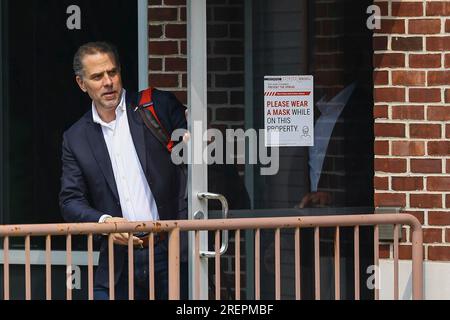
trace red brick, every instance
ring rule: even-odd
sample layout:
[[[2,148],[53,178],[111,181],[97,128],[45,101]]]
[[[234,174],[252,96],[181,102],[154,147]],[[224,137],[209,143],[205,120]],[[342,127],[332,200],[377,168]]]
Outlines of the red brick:
[[[424,185],[423,182],[423,178],[419,177],[393,177],[392,180],[392,189],[396,191],[416,191],[423,190]]]
[[[243,87],[244,85],[244,78],[242,74],[231,74],[219,75],[220,74],[216,75],[215,80],[216,88],[227,88],[234,87],[232,88],[239,87]]]
[[[446,33],[450,33],[450,19],[447,19],[445,23],[445,31]]]
[[[155,22],[160,21],[176,21],[178,18],[178,9],[176,8],[165,8],[151,7],[148,12],[149,16],[149,21]]]
[[[377,190],[388,190],[389,188],[389,178],[387,177],[374,177],[374,188]]]
[[[240,7],[231,7],[227,6],[223,7],[215,7],[214,10],[214,17],[215,21],[225,21],[227,22],[236,21],[240,22],[243,21],[244,12],[242,4]]]
[[[401,207],[405,207],[406,205],[406,195],[401,193],[376,193],[375,196],[375,206],[381,207],[384,206]]]
[[[406,172],[406,160],[404,159],[398,159],[382,158],[378,158],[376,159],[375,160],[375,171],[381,172],[392,173],[402,173]]]
[[[389,72],[387,71],[374,71],[374,84],[377,85],[388,85],[389,83]]]
[[[178,42],[174,41],[150,41],[149,46],[149,51],[151,55],[174,55],[178,54]]]
[[[245,118],[244,117],[244,110],[241,108],[220,108],[216,110],[216,119],[219,121],[240,121]]]
[[[228,92],[224,91],[217,91],[219,92],[213,91],[208,91],[208,103],[211,104],[228,104],[229,100],[228,99]]]
[[[438,211],[434,212],[429,212],[428,215],[428,224],[430,225],[443,226],[450,226],[450,212]]]
[[[163,34],[163,26],[161,25],[150,25],[149,28],[149,38],[155,39],[157,38],[161,38]]]
[[[428,85],[446,85],[450,84],[450,71],[429,71],[428,76]]]
[[[450,68],[450,54],[445,54],[445,62],[444,64],[446,68]],[[449,22],[449,27],[450,25],[450,19],[448,20]],[[450,30],[448,31],[449,33],[450,31]]]
[[[180,21],[185,22],[187,21],[187,7],[181,7],[180,10]]]
[[[444,1],[440,2],[431,2],[427,3],[426,8],[426,15],[429,16],[450,16],[450,3],[447,2],[449,1]]]
[[[436,139],[441,138],[441,125],[435,124],[411,124],[410,127],[410,138]]]
[[[425,155],[425,143],[423,142],[411,141],[395,141],[393,142],[392,143],[392,155],[397,156],[421,156]]]
[[[412,88],[409,92],[409,98],[410,102],[418,102],[422,103],[429,102],[441,102],[441,90],[439,89],[428,89],[424,88],[416,89]]]
[[[149,0],[149,5],[152,6],[156,5],[160,5],[162,4],[162,0]]]
[[[393,37],[391,41],[391,44],[392,50],[399,51],[422,51],[423,49],[423,41],[421,37]]]
[[[442,195],[440,194],[411,194],[410,197],[410,207],[413,208],[442,208]]]
[[[412,2],[392,2],[392,16],[401,17],[405,16],[406,17],[423,16],[423,5],[422,3]]]
[[[382,259],[389,259],[390,257],[390,245],[380,245],[379,248],[379,258]]]
[[[375,155],[389,155],[389,142],[387,141],[375,141],[374,147],[375,153]]]
[[[446,203],[446,208],[450,208],[450,194],[446,195],[446,201],[445,199]]]
[[[393,106],[392,109],[392,119],[409,120],[423,120],[424,118],[424,107],[422,106]]]
[[[448,158],[446,161],[446,173],[450,173],[450,161]],[[446,126],[448,127],[449,128],[450,128],[450,124]]]
[[[173,91],[172,89],[172,92],[182,104],[186,105],[187,103],[187,91]]]
[[[445,92],[445,101],[446,103],[450,103],[450,89],[446,89]]]
[[[208,24],[207,27],[207,31],[208,39],[217,38],[224,38],[228,36],[228,25],[225,23],[221,24]]]
[[[424,212],[422,211],[401,211],[401,213],[406,214],[412,215],[413,216],[418,219],[421,224],[424,225]]]
[[[410,20],[409,21],[409,26],[408,33],[411,34],[439,34],[441,30],[441,21],[437,19],[412,19]]]
[[[450,139],[450,124],[446,124],[446,138],[449,139]],[[449,169],[448,171],[447,169],[447,173],[450,173]]]
[[[165,71],[187,71],[187,59],[183,58],[166,58],[165,63]]]
[[[209,58],[207,62],[208,70],[208,72],[221,71],[226,71],[228,70],[228,66],[227,59],[225,58]]]
[[[430,246],[428,249],[428,260],[435,261],[450,261],[450,246]]]
[[[375,123],[374,130],[376,138],[377,137],[405,137],[405,124],[383,123]]]
[[[376,51],[382,51],[387,50],[388,38],[384,36],[374,36],[373,39],[373,50]]]
[[[178,78],[178,74],[158,74],[152,73],[149,78],[149,82],[150,82],[152,87],[178,87],[179,85]]]
[[[441,54],[411,54],[409,57],[409,66],[412,68],[440,68],[441,66]]]
[[[411,172],[414,173],[442,173],[442,163],[440,159],[411,159]]]
[[[431,155],[448,156],[450,153],[450,141],[431,141],[433,142],[428,142],[428,154]]]
[[[158,58],[150,58],[149,61],[149,70],[154,71],[162,71],[162,59]]]
[[[377,68],[394,68],[405,67],[405,54],[401,53],[379,53],[374,55],[374,67]]]
[[[412,246],[410,245],[399,245],[399,259],[402,260],[411,260],[412,258]]]
[[[179,39],[184,39],[187,37],[187,33],[186,24],[167,24],[165,28],[165,34],[166,38]]]
[[[405,89],[403,88],[376,88],[374,89],[375,93],[375,102],[404,102],[405,100]]]
[[[433,121],[449,121],[450,119],[450,108],[447,106],[429,106],[427,112],[427,119]]]
[[[376,33],[385,34],[404,34],[406,29],[405,26],[405,20],[403,19],[381,19],[381,29],[376,31],[378,32]]]
[[[446,51],[450,50],[450,36],[446,36],[442,37],[428,37],[426,40],[426,50],[431,51]]]
[[[388,106],[386,105],[378,105],[374,107],[374,119],[387,119],[388,117]]]
[[[447,228],[445,232],[446,236],[445,239],[447,240],[444,240],[448,243],[450,243],[450,228]]]
[[[376,5],[380,8],[381,12],[381,16],[384,17],[389,15],[389,3],[386,1],[380,0],[382,1],[376,0],[374,1],[374,5]]]
[[[393,72],[392,73],[392,81],[393,85],[410,86],[424,86],[425,84],[426,76],[424,71],[395,71]]]
[[[187,41],[180,41],[180,49],[179,49],[181,54],[185,54],[183,55],[187,54]]]
[[[442,243],[442,229],[431,229],[425,228],[427,229],[423,229],[423,235],[424,243]]]
[[[436,191],[449,192],[450,190],[450,177],[446,177],[440,176],[442,177],[428,177],[427,180],[427,190],[430,191]]]

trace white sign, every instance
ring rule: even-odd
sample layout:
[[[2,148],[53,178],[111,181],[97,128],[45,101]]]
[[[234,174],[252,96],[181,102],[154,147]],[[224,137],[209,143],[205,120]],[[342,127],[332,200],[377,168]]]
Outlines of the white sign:
[[[266,147],[289,147],[310,146],[314,146],[314,85],[313,76],[265,76],[265,117]]]

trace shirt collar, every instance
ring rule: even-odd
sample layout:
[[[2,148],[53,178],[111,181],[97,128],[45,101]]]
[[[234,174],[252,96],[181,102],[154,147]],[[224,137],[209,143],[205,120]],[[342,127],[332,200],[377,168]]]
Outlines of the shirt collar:
[[[325,97],[323,97],[317,102],[317,106],[319,110],[322,114],[339,114],[348,102],[356,87],[356,81],[345,88],[329,101],[325,101]]]
[[[96,107],[94,101],[92,103],[92,111],[93,119],[94,123],[99,124],[104,126],[108,126],[111,125],[107,123],[102,120],[99,115]],[[117,108],[116,109],[116,115],[120,112],[118,111],[125,112],[126,110],[126,91],[127,90],[123,89],[120,102]]]

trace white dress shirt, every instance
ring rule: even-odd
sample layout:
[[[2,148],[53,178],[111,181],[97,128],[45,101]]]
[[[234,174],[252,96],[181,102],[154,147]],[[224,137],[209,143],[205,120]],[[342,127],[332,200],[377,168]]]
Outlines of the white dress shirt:
[[[116,120],[109,123],[104,122],[100,117],[93,101],[92,107],[93,119],[94,123],[100,124],[110,157],[120,202],[123,218],[133,222],[142,221],[154,221],[159,220],[159,216],[155,199],[151,191],[144,173],[133,142],[130,130],[126,108],[125,89],[123,91],[120,103],[116,110]],[[105,222],[103,221],[111,215],[103,215],[99,222]]]
[[[332,132],[339,117],[343,111],[355,89],[357,83],[353,83],[345,88],[330,101],[326,102],[324,98],[317,102],[317,106],[321,114],[315,125],[315,129],[314,146],[309,148],[309,157],[311,192],[317,192],[319,180],[321,175],[324,161]]]

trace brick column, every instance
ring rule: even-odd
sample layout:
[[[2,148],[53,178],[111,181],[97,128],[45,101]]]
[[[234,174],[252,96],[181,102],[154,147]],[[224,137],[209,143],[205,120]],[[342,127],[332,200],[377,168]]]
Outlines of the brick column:
[[[404,212],[414,214],[424,224],[425,259],[435,261],[450,261],[450,108],[450,70],[450,3],[446,1],[374,1],[382,9],[382,28],[374,33],[375,131],[375,206],[396,206],[404,208]],[[400,252],[401,259],[410,259],[410,246],[411,236],[406,228],[403,232],[405,236]],[[387,245],[382,247],[383,257],[392,257],[392,248]]]

